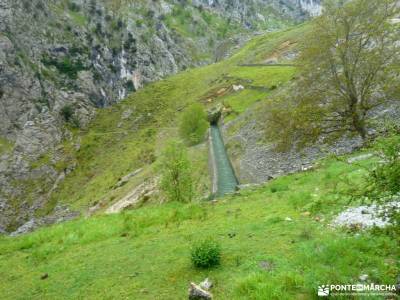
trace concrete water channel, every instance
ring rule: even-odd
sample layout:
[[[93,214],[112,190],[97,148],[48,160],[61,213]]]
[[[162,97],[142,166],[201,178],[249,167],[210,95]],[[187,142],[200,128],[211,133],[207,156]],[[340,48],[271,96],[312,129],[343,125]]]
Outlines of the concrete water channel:
[[[213,191],[214,197],[220,197],[229,194],[233,193],[236,191],[238,183],[236,176],[226,151],[221,132],[219,126],[216,124],[211,124],[210,133],[210,150],[211,160],[213,172]]]

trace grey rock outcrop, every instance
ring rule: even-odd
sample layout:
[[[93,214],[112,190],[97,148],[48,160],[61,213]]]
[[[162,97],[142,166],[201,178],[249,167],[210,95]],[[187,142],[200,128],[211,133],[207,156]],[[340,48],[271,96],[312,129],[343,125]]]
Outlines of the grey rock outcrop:
[[[127,209],[137,206],[140,202],[148,200],[150,197],[158,192],[158,188],[159,180],[158,178],[153,178],[146,181],[139,185],[130,192],[124,197],[116,202],[106,210],[106,213],[109,214],[119,213]]]
[[[251,183],[260,184],[280,176],[300,171],[311,169],[316,161],[330,154],[340,155],[352,152],[362,146],[362,139],[356,136],[346,135],[332,143],[326,143],[322,136],[319,143],[301,150],[293,149],[282,152],[278,152],[273,141],[265,141],[265,129],[259,122],[265,122],[265,119],[261,120],[255,110],[251,109],[235,120],[226,124],[222,127],[224,136],[227,146],[227,150],[231,160],[240,184],[247,184]],[[399,104],[388,103],[381,107],[378,107],[369,113],[369,119],[372,120],[378,119],[398,120],[400,115],[400,108]],[[376,129],[370,127],[369,131],[372,135],[376,134]]]
[[[190,286],[189,291],[189,295],[188,299],[191,300],[212,300],[213,298],[212,294],[209,292],[203,289],[199,286],[194,283],[191,283]]]
[[[339,227],[353,227],[357,226],[361,229],[369,228],[374,226],[379,227],[384,227],[389,225],[390,223],[389,213],[391,212],[400,211],[400,203],[399,199],[395,199],[397,200],[391,202],[380,205],[375,204],[367,206],[367,205],[356,207],[349,208],[339,214],[333,221],[332,225]]]
[[[194,0],[192,4],[199,6],[203,6],[208,8],[212,8],[221,13],[226,15],[230,18],[241,23],[249,28],[256,29],[254,30],[261,29],[275,17],[270,15],[265,15],[266,8],[277,11],[280,16],[292,20],[304,20],[310,16],[315,16],[321,14],[322,5],[320,0],[257,0],[251,1],[229,0]]]
[[[79,216],[79,213],[70,211],[68,207],[56,206],[53,213],[47,216],[40,218],[33,218],[21,226],[15,231],[10,234],[12,236],[16,236],[24,234],[31,232],[40,227],[57,223],[68,221],[73,219]]]

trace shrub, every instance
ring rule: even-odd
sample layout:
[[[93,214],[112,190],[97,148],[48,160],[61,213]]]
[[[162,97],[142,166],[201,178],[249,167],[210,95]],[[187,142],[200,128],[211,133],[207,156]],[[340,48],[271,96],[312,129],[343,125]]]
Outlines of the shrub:
[[[191,165],[188,159],[186,149],[182,144],[176,141],[170,141],[163,152],[160,165],[161,169],[161,188],[169,201],[190,202],[193,197],[193,183],[191,173]]]
[[[66,123],[69,123],[72,127],[79,128],[80,128],[80,122],[78,118],[75,115],[73,107],[70,105],[66,105],[61,109],[60,114]]]
[[[72,118],[74,113],[73,109],[71,105],[66,105],[61,109],[60,113],[63,118],[65,122],[67,122],[71,121]]]
[[[142,27],[143,23],[144,23],[143,20],[138,19],[135,21],[136,27]]]
[[[194,245],[191,252],[191,260],[193,264],[196,268],[208,268],[216,266],[220,264],[221,256],[221,252],[220,245],[215,241],[211,239],[207,239]]]
[[[387,138],[383,138],[378,140],[375,147],[382,161],[369,173],[368,180],[370,185],[369,190],[369,196],[390,195],[394,195],[400,192],[400,135],[393,135]]]
[[[42,63],[46,66],[52,66],[56,67],[59,72],[66,75],[71,79],[77,79],[77,75],[79,71],[85,70],[85,68],[80,60],[75,61],[68,57],[66,57],[62,60],[58,60],[53,58],[46,57],[42,59]]]
[[[194,145],[198,144],[203,141],[206,131],[208,127],[208,123],[206,119],[207,117],[205,112],[203,108],[200,104],[194,104],[186,109],[182,117],[179,130],[182,137],[187,143],[189,145]]]
[[[81,9],[81,7],[77,4],[74,2],[70,2],[68,3],[68,7],[71,11],[75,12],[79,12]]]
[[[388,220],[388,226],[382,227],[373,227],[371,232],[376,235],[378,235],[378,236],[383,234],[388,236],[392,239],[400,243],[400,210],[399,210],[394,207],[390,208],[388,206],[388,210],[384,217]],[[398,199],[398,195],[393,198],[394,197],[387,197],[387,199],[380,199],[385,201],[389,200]]]

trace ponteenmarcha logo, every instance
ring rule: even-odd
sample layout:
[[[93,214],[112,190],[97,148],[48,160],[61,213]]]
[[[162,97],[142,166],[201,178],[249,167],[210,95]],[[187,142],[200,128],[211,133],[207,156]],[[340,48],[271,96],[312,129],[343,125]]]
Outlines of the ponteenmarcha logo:
[[[328,285],[322,285],[318,287],[318,296],[324,297],[329,296],[330,290]]]
[[[322,285],[318,287],[318,291],[317,293],[319,297],[325,297],[337,295],[346,296],[368,296],[366,295],[373,296],[392,296],[396,294],[396,285],[380,284],[370,283],[368,284],[330,284]]]

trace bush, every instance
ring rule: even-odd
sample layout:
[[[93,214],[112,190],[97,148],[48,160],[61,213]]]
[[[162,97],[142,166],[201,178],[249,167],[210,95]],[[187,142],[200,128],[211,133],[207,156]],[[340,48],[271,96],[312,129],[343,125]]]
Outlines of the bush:
[[[216,266],[220,264],[221,256],[221,252],[220,245],[215,241],[211,239],[206,240],[202,241],[193,246],[191,253],[191,260],[193,264],[196,268],[208,268]]]
[[[382,161],[370,172],[368,177],[369,187],[369,196],[390,195],[394,195],[400,192],[400,135],[393,135],[387,138],[383,138],[378,140],[375,147]]]
[[[188,159],[186,149],[183,144],[176,141],[170,141],[166,147],[164,153],[162,154],[160,166],[161,168],[161,188],[169,201],[190,202],[193,197],[193,183],[191,175],[191,165]]]
[[[77,75],[79,71],[85,70],[84,66],[80,60],[75,61],[68,57],[66,57],[60,61],[56,59],[47,57],[46,57],[42,59],[42,63],[46,66],[54,66],[61,73],[66,75],[71,79],[77,79]]]
[[[194,145],[198,144],[203,141],[206,131],[208,127],[207,117],[205,112],[203,108],[200,104],[194,104],[186,109],[182,117],[179,130],[182,137],[187,143],[189,145]]]
[[[77,4],[74,2],[70,2],[68,3],[68,7],[71,11],[75,12],[79,12],[81,9],[81,7]]]
[[[74,114],[74,111],[71,105],[66,105],[61,109],[60,113],[63,118],[65,122],[70,122]]]
[[[75,116],[74,109],[71,105],[66,105],[61,109],[60,114],[66,123],[69,123],[72,127],[79,128],[80,128],[80,124],[79,119]]]

